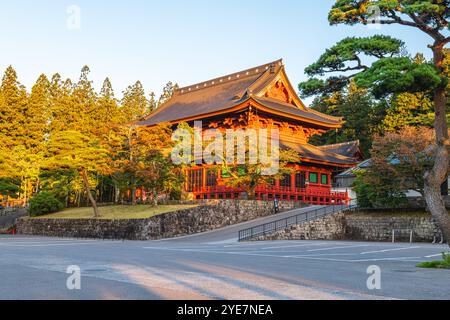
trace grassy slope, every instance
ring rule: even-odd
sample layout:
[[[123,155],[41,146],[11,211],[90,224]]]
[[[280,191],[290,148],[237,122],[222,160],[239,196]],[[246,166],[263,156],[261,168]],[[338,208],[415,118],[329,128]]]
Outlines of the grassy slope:
[[[143,219],[162,214],[196,207],[195,205],[163,205],[155,207],[144,205],[139,205],[137,206],[113,206],[101,207],[99,208],[101,216],[100,219]],[[92,208],[72,208],[53,214],[51,214],[34,218],[32,219],[88,219],[93,218],[94,213]]]

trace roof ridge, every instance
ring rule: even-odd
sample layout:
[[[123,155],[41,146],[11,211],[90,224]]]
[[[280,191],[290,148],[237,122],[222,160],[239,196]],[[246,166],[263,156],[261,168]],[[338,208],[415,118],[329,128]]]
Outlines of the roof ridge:
[[[327,118],[331,120],[335,120],[342,121],[343,119],[343,117],[338,117],[326,114],[313,109],[312,107],[308,107],[307,109],[312,113],[314,113],[324,117],[325,118]]]
[[[360,141],[359,140],[355,140],[353,141],[344,142],[340,143],[332,144],[328,145],[318,146],[318,148],[329,148],[339,146],[352,145],[350,144],[358,143],[359,145]]]
[[[282,65],[283,61],[284,60],[280,59],[275,61],[258,66],[240,71],[198,83],[180,88],[174,92],[177,94],[186,94],[194,91],[198,91],[205,88],[208,88],[222,84],[228,81],[243,79],[253,75],[258,74],[262,75],[273,65]]]
[[[350,157],[337,153],[330,151],[327,150],[326,152],[335,156],[347,159],[352,159],[352,157]],[[306,145],[318,150],[322,151],[323,153],[323,149],[321,147],[315,146],[311,144],[307,143]]]

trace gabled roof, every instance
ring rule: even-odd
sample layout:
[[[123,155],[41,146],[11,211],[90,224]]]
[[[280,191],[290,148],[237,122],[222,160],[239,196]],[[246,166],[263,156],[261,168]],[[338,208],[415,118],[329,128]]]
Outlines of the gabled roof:
[[[326,128],[334,128],[342,126],[342,119],[319,113],[306,107],[297,95],[287,77],[282,60],[278,60],[267,64],[217,78],[204,82],[181,88],[176,91],[172,98],[138,124],[150,126],[165,122],[175,123],[201,119],[208,116],[223,114],[248,108],[249,104],[268,112],[272,112],[285,117],[313,123]],[[281,78],[291,98],[290,104],[281,100],[265,97],[262,93],[277,80]]]
[[[281,140],[280,143],[280,147],[284,149],[290,149],[296,151],[300,156],[303,161],[312,162],[323,164],[330,165],[342,166],[347,167],[356,165],[359,161],[353,157],[349,157],[345,155],[336,153],[308,144],[301,144],[289,142]]]
[[[355,177],[357,173],[368,168],[372,166],[373,162],[373,160],[371,159],[367,159],[356,166],[349,169],[343,172],[336,176],[337,177],[343,177],[341,178],[350,177]]]
[[[360,146],[360,141],[350,141],[352,142],[348,142],[336,144],[321,146],[317,147],[320,149],[325,151],[334,153],[357,159],[362,160],[363,155]]]

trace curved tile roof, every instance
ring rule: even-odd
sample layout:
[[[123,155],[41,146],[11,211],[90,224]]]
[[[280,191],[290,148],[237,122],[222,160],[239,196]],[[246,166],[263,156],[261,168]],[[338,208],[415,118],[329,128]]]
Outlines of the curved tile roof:
[[[281,140],[280,143],[280,147],[286,149],[291,149],[295,151],[299,154],[301,158],[307,161],[319,162],[321,163],[326,162],[331,164],[351,166],[355,165],[359,162],[356,158],[346,156],[346,155],[334,153],[309,144],[301,144],[289,142]]]
[[[288,118],[294,116],[302,117],[306,121],[310,120],[332,126],[340,125],[342,121],[340,118],[331,117],[303,107],[298,107],[273,99],[253,96],[253,92],[257,92],[262,90],[273,81],[284,68],[282,60],[278,60],[267,64],[242,71],[196,84],[178,89],[174,94],[172,98],[138,124],[150,126],[165,122],[180,122],[187,119],[198,118],[214,113],[223,112],[238,106],[247,100],[252,99],[267,108],[282,114]]]
[[[343,155],[350,157],[356,158],[362,154],[360,147],[360,141],[352,141],[348,142],[330,145],[320,146],[318,148],[326,151],[335,153]]]

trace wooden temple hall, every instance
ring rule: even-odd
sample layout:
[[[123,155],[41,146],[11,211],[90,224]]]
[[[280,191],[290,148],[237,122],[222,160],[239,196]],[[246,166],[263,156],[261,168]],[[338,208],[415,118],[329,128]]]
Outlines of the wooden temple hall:
[[[306,107],[296,93],[287,76],[283,62],[279,60],[271,63],[178,89],[170,100],[143,120],[139,125],[152,126],[162,123],[169,123],[176,127],[180,122],[185,122],[193,126],[194,121],[202,121],[205,130],[211,128],[222,130],[248,128],[269,128],[278,127],[280,134],[280,147],[296,150],[302,160],[298,163],[292,163],[293,173],[269,186],[258,186],[256,190],[257,199],[269,200],[273,199],[297,201],[314,204],[340,204],[348,202],[348,193],[333,191],[332,185],[333,173],[355,166],[360,161],[359,146],[356,142],[320,147],[309,144],[309,140],[312,136],[340,128],[344,119],[323,114]],[[220,170],[213,170],[205,165],[192,167],[186,170],[185,189],[196,199],[234,199],[245,196],[243,190],[226,187],[222,181],[229,178],[226,173]]]

